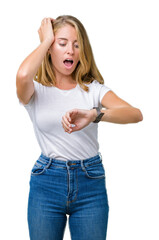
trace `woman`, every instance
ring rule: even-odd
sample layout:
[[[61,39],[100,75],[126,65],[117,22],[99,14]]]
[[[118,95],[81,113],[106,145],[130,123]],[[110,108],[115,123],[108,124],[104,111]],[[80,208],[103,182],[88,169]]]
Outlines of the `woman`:
[[[28,112],[33,124],[36,137],[41,149],[41,154],[33,167],[31,172],[29,197],[28,206],[28,220],[30,240],[62,240],[66,224],[67,214],[69,215],[69,226],[72,240],[106,240],[109,207],[106,186],[106,177],[97,139],[98,121],[104,121],[123,124],[142,121],[142,115],[139,109],[135,108],[117,96],[111,89],[104,85],[104,81],[95,63],[92,51],[86,31],[81,22],[73,16],[66,15],[60,16],[56,19],[48,18],[44,18],[38,31],[41,43],[22,63],[18,70],[16,78],[17,96]],[[106,108],[101,110],[102,107]]]

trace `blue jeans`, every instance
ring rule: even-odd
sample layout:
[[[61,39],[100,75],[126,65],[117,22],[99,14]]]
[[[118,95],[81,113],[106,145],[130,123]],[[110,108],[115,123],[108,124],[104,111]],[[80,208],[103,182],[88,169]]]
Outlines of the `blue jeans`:
[[[30,179],[30,189],[28,203],[28,222],[30,238],[32,240],[62,240],[63,238],[67,219],[67,215],[69,215],[69,227],[71,238],[73,240],[106,240],[109,207],[107,195],[105,170],[102,162],[102,158],[99,154],[93,157],[82,160],[70,160],[66,161],[54,159],[45,156],[41,153],[38,159],[35,163],[32,169]]]

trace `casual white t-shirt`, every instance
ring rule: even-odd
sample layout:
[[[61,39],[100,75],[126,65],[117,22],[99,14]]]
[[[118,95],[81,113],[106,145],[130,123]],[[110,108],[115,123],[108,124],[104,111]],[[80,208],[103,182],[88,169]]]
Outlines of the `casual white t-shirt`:
[[[75,88],[68,90],[63,90],[53,86],[49,87],[45,86],[38,82],[33,80],[34,86],[35,91],[28,104],[24,105],[19,101],[25,108],[27,111],[33,124],[35,134],[40,147],[41,151],[45,156],[61,160],[79,160],[93,157],[99,153],[98,132],[98,123],[94,123],[92,122],[87,126],[81,130],[73,132],[70,134],[65,131],[62,125],[62,116],[64,116],[67,111],[75,108],[80,109],[84,109],[89,110],[94,107],[98,107],[102,108],[101,101],[104,95],[111,89],[95,80],[91,84],[84,84],[89,87],[89,92],[84,91],[81,87],[77,84]]]

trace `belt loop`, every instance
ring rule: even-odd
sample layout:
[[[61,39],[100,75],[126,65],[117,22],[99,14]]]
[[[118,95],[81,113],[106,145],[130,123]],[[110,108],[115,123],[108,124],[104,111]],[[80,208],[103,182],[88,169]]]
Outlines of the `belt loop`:
[[[84,168],[83,160],[81,160],[81,167],[84,172],[85,170],[85,166]]]
[[[99,154],[101,161],[102,159],[102,155],[99,151],[98,153]]]
[[[52,158],[50,158],[48,163],[46,167],[47,168],[49,168],[52,163]]]

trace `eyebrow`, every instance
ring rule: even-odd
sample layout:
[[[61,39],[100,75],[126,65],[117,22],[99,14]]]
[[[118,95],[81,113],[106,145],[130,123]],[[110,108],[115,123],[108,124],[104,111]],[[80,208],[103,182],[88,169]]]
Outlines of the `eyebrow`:
[[[59,38],[57,39],[63,40],[67,40],[68,42],[68,39],[66,38]],[[73,42],[77,42],[77,40],[76,40]]]

